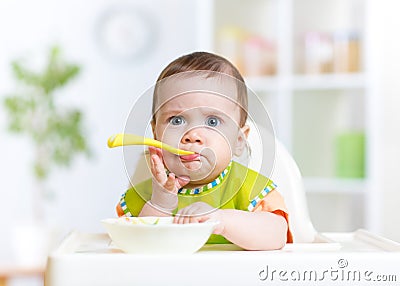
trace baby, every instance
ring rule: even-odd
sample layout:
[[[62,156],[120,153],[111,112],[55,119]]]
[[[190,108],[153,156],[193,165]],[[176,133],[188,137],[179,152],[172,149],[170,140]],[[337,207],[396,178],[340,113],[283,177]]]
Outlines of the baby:
[[[124,193],[117,207],[118,216],[174,216],[174,223],[200,223],[210,219],[220,221],[207,243],[233,243],[246,250],[270,250],[282,248],[286,242],[292,242],[292,236],[288,226],[288,214],[282,197],[271,180],[233,160],[233,156],[240,156],[247,146],[247,137],[250,131],[247,121],[247,90],[242,77],[236,68],[227,60],[214,54],[203,52],[197,52],[180,57],[170,63],[162,72],[157,81],[153,96],[153,115],[151,125],[155,139],[184,150],[193,151],[192,155],[179,156],[153,147],[149,147],[152,178],[135,185]]]

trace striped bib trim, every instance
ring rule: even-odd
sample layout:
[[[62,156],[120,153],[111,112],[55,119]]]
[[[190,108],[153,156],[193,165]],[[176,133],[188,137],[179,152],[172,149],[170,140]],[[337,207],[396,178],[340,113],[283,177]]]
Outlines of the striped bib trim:
[[[230,170],[232,165],[232,161],[231,161],[225,170],[213,181],[208,184],[201,187],[192,189],[188,189],[182,188],[178,190],[178,194],[185,195],[197,195],[209,190],[210,190],[215,187],[222,182],[223,178],[228,174]]]

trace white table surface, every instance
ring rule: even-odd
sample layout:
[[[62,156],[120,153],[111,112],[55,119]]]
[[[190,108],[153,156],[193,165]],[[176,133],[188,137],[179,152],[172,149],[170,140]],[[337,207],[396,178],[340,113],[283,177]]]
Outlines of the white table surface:
[[[396,243],[361,230],[351,233],[327,233],[318,238],[319,243],[288,244],[284,249],[276,251],[245,251],[233,245],[206,245],[199,251],[190,255],[147,255],[127,254],[113,246],[107,234],[71,233],[57,250],[49,256],[45,277],[45,285],[49,286],[132,285],[375,285],[400,285],[400,245]]]

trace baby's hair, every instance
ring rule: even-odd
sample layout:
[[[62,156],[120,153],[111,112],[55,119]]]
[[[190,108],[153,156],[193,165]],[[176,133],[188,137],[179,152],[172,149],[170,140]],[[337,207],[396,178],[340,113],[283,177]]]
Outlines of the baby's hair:
[[[228,60],[216,54],[205,52],[193,52],[193,53],[181,56],[166,66],[157,79],[157,83],[170,76],[185,72],[196,71],[200,71],[209,72],[210,76],[214,76],[217,73],[228,75],[236,80],[238,91],[237,101],[240,107],[240,120],[239,124],[241,128],[245,125],[247,118],[248,101],[247,90],[244,80],[237,68]],[[153,121],[155,120],[154,116],[155,110],[155,101],[153,97]]]

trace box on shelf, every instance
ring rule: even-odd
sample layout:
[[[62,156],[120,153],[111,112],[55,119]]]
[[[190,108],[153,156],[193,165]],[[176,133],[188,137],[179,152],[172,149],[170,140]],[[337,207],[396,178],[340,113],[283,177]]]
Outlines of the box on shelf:
[[[336,140],[336,176],[343,178],[363,178],[365,175],[365,134],[362,132],[353,131],[355,132],[347,132],[337,135]]]

